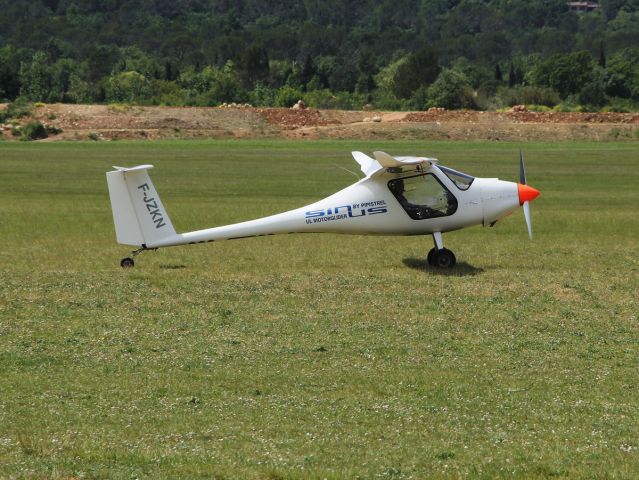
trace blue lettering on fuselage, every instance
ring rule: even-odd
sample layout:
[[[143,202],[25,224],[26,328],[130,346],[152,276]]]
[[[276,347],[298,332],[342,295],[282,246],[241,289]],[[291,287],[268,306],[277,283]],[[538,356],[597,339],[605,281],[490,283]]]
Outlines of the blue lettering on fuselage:
[[[368,215],[384,214],[388,212],[385,200],[377,200],[379,201],[366,202],[348,205],[344,205],[333,207],[327,209],[315,210],[305,212],[306,223],[315,223],[361,217]]]

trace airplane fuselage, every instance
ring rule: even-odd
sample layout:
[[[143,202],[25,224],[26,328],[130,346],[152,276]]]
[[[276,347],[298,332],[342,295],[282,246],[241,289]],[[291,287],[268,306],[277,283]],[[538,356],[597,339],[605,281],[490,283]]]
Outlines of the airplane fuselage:
[[[467,189],[462,190],[436,166],[432,165],[427,171],[412,169],[396,173],[388,172],[372,178],[366,178],[332,195],[312,204],[286,212],[250,221],[180,234],[146,245],[149,249],[189,243],[190,244],[282,233],[325,233],[403,235],[419,235],[451,231],[474,225],[489,225],[509,214],[520,205],[517,184],[492,178],[475,178]],[[406,179],[420,181],[427,176],[429,180],[435,180],[441,189],[434,193],[452,197],[456,205],[455,211],[451,212],[444,210],[433,216],[426,215],[422,218],[411,218],[409,211],[391,191],[389,182]],[[437,202],[437,198],[429,200]]]

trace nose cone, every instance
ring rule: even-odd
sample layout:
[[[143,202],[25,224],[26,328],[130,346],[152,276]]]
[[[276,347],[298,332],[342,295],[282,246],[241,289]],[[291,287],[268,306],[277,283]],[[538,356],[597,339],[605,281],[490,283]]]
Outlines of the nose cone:
[[[527,185],[521,184],[517,184],[520,205],[523,205],[525,202],[534,200],[540,193],[538,190]]]
[[[515,211],[520,205],[517,184],[513,182],[503,181],[496,178],[476,178],[473,184],[477,183],[480,188],[481,194],[481,202],[483,214],[483,225],[489,225]]]

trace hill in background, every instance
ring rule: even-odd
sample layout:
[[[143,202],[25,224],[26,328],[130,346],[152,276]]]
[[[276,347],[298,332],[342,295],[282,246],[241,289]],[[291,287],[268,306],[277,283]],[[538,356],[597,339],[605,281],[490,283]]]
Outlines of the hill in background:
[[[178,0],[170,1],[121,0],[76,2],[60,0],[1,1],[0,25],[0,99],[74,103],[105,103],[122,102],[145,105],[218,105],[224,102],[248,102],[256,106],[290,106],[302,97],[308,105],[319,108],[361,109],[366,103],[380,109],[420,110],[429,107],[492,109],[519,104],[563,105],[567,109],[610,109],[623,112],[636,109],[639,96],[639,3],[635,0],[604,0],[590,12],[576,12],[563,0],[339,1],[313,2]]]

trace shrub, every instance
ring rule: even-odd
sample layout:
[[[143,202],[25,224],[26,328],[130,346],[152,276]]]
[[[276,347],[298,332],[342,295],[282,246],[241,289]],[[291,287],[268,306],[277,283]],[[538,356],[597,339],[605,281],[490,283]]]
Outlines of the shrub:
[[[9,104],[4,110],[0,112],[0,122],[4,123],[12,119],[22,118],[32,115],[32,105],[26,102],[22,101],[17,101]]]
[[[46,125],[45,128],[47,133],[52,135],[56,135],[61,133],[64,131],[60,128],[56,127],[52,125]]]
[[[278,90],[275,97],[275,107],[289,107],[293,106],[296,102],[302,98],[302,92],[288,85],[285,85]]]
[[[509,89],[501,93],[505,104],[510,106],[519,105],[544,105],[549,107],[553,107],[561,102],[561,100],[558,93],[552,89],[547,87],[523,86]]]
[[[337,101],[337,97],[328,89],[317,89],[315,90],[309,91],[304,94],[303,95],[302,99],[308,107],[315,108],[333,108]]]
[[[378,89],[377,91],[373,92],[372,102],[376,108],[383,110],[409,110],[414,108],[411,100],[398,99],[397,97],[387,90]]]
[[[196,72],[191,67],[182,72],[178,80],[178,84],[183,90],[184,103],[188,105],[211,106],[218,105],[224,102],[243,102],[248,100],[248,94],[242,87],[237,73],[234,66],[233,62],[228,61],[222,69],[210,66],[206,67],[200,72]]]
[[[414,92],[411,98],[411,105],[412,109],[419,110],[425,110],[429,106],[428,87],[423,85],[422,85]]]
[[[108,110],[114,113],[126,113],[132,109],[131,105],[123,103],[112,103],[107,106]]]
[[[42,123],[38,121],[33,121],[26,124],[21,130],[21,139],[29,141],[30,140],[34,140],[43,139],[48,137],[47,131]]]
[[[606,98],[603,86],[597,82],[590,82],[583,87],[578,95],[578,100],[580,104],[595,107],[600,107],[606,103]]]
[[[540,112],[549,112],[553,110],[549,107],[545,105],[526,105],[527,109],[531,111]]]
[[[307,106],[314,108],[337,109],[349,110],[362,108],[364,104],[368,103],[368,96],[362,93],[342,91],[334,93],[327,89],[316,90],[305,93],[301,98],[305,102]]]
[[[153,105],[159,105],[183,106],[186,102],[186,94],[176,83],[164,80],[159,80],[155,79],[151,81],[151,96],[150,100]]]
[[[630,113],[639,111],[639,102],[628,99],[620,98],[616,97],[610,99],[610,104],[601,111],[609,112]]]
[[[268,86],[258,82],[250,93],[250,101],[252,105],[262,107],[271,107],[275,105],[276,90]]]
[[[435,107],[443,107],[449,109],[469,108],[473,109],[477,108],[472,88],[467,78],[463,73],[450,69],[443,69],[437,79],[427,90],[428,106]],[[416,97],[416,101],[421,100]]]
[[[128,71],[112,75],[107,80],[105,86],[106,96],[108,101],[114,102],[143,103],[149,99],[151,92],[149,81],[141,73],[134,71]]]
[[[552,111],[559,112],[576,112],[579,110],[577,105],[572,104],[574,103],[568,102],[562,102],[552,108]]]

